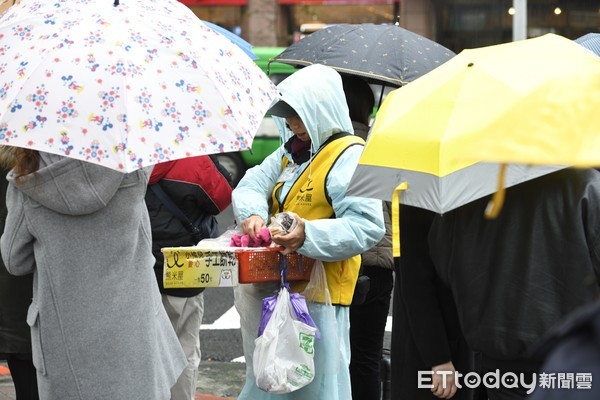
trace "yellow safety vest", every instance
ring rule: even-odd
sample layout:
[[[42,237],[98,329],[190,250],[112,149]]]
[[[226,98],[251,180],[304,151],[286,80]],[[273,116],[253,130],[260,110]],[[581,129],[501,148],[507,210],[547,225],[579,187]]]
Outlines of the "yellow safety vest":
[[[291,211],[308,220],[335,218],[334,211],[327,193],[326,184],[327,177],[334,163],[345,150],[354,145],[364,145],[364,141],[359,137],[348,134],[336,134],[322,146],[311,161],[311,165],[306,168],[294,183],[281,204],[278,200],[278,194],[284,182],[276,183],[272,193],[272,214],[285,211]],[[350,305],[359,273],[361,257],[358,255],[345,260],[333,262],[323,262],[325,270],[332,303],[342,305]],[[291,285],[292,291],[299,292],[305,288],[307,282],[293,282]],[[282,162],[282,172],[288,164],[288,159],[284,156]]]

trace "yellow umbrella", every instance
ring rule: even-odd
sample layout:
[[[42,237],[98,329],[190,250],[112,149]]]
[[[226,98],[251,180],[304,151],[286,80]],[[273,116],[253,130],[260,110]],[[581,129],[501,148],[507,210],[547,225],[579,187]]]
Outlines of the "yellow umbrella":
[[[531,82],[527,92],[515,99],[499,118],[490,120],[485,128],[485,134],[474,136],[462,152],[462,160],[478,160],[505,163],[525,163],[538,165],[563,164],[580,167],[600,166],[600,58],[573,42],[569,41],[565,45],[565,61],[558,67],[546,65],[540,67],[539,75],[550,77],[543,81],[537,74],[533,74],[542,83],[535,85]],[[553,80],[548,69],[559,71]]]
[[[487,137],[499,138],[517,129],[524,136],[544,125],[548,128],[571,130],[560,120],[553,118],[551,123],[528,121],[558,113],[565,114],[561,109],[561,99],[577,102],[578,106],[569,110],[570,123],[596,127],[598,133],[598,116],[591,115],[591,110],[600,111],[600,59],[569,39],[550,33],[542,37],[463,51],[455,57],[409,84],[390,93],[379,111],[369,140],[350,184],[348,194],[392,200],[395,206],[398,202],[394,198],[403,187],[402,203],[443,213],[496,191],[499,179],[508,187],[562,168],[572,163],[566,159],[554,159],[545,166],[530,166],[530,159],[510,160],[521,164],[511,164],[501,173],[497,164],[485,163],[476,153],[466,158],[464,150]],[[590,121],[579,121],[575,116],[585,117]]]

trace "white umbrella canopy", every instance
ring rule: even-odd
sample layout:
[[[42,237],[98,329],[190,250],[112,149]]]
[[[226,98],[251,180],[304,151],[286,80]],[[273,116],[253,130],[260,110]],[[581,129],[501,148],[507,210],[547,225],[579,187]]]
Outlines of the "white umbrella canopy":
[[[443,176],[418,171],[397,169],[393,167],[377,166],[359,164],[352,177],[347,193],[353,196],[377,198],[388,201],[393,201],[394,189],[403,183],[407,182],[406,190],[402,191],[400,200],[402,204],[426,209],[439,214],[443,214],[475,200],[496,192],[500,184],[510,187],[555,171],[566,168],[566,166],[534,166],[522,164],[506,164],[503,176],[501,176],[501,165],[497,163],[486,163],[480,162]]]
[[[247,54],[223,35],[208,27],[185,6],[174,0],[122,0],[117,6],[111,0],[23,0],[0,17],[0,144],[31,148],[96,163],[124,172],[165,161],[198,155],[249,149],[262,118],[277,95],[276,87]]]

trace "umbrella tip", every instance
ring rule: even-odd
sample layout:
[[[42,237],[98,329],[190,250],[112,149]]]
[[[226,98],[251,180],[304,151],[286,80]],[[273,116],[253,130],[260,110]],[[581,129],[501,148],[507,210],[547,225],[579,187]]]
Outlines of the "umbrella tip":
[[[119,0],[114,0],[114,5],[115,7],[119,5]]]

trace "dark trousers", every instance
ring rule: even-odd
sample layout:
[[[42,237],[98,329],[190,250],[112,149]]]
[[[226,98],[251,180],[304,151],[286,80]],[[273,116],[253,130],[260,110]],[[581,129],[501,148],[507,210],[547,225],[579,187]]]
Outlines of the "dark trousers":
[[[350,371],[352,390],[352,400],[380,400],[381,396],[380,362],[382,353],[385,328],[390,307],[391,294],[393,287],[393,270],[377,267],[363,267],[363,274],[370,277],[370,288],[364,304],[350,306],[350,336],[351,354]]]
[[[500,376],[506,373],[516,374],[518,377],[522,373],[527,383],[531,383],[533,374],[537,373],[541,365],[541,362],[527,359],[517,360],[497,360],[483,355],[481,359],[482,369],[482,375],[486,373],[493,373],[497,371]],[[527,393],[527,388],[520,385],[514,384],[515,388],[511,382],[510,388],[501,386],[487,389],[488,400],[524,400],[530,396]]]
[[[12,354],[8,354],[7,361],[15,389],[16,400],[39,400],[39,397],[37,383],[37,374],[30,355]]]
[[[432,332],[421,331],[413,333],[410,328],[409,318],[403,296],[401,281],[402,277],[397,266],[393,298],[393,315],[391,349],[391,367],[392,371],[391,388],[391,399],[396,400],[440,400],[427,388],[418,388],[418,371],[430,371],[432,366],[425,363],[418,349],[417,341],[423,342],[440,339],[435,336],[428,335]],[[480,363],[476,363],[475,355],[468,346],[459,328],[458,318],[450,290],[442,286],[435,286],[438,298],[440,310],[446,331],[444,336],[441,340],[445,340],[449,347],[452,361],[456,369],[466,374],[471,371],[480,372]],[[470,389],[465,386],[458,390],[452,400],[464,400],[487,399],[484,388]]]

